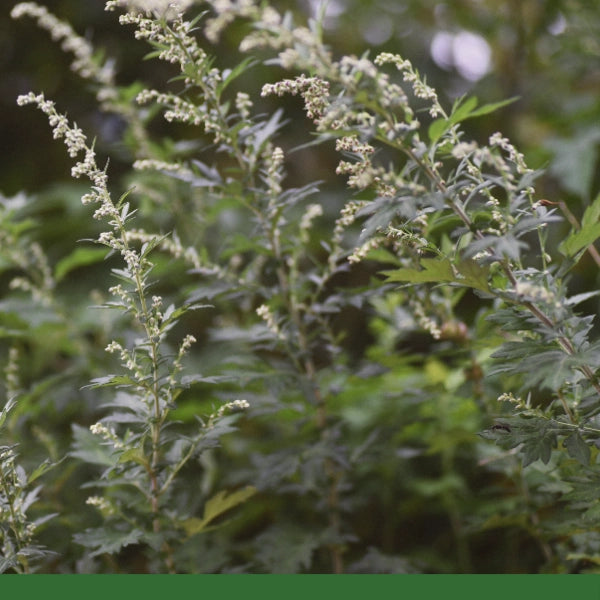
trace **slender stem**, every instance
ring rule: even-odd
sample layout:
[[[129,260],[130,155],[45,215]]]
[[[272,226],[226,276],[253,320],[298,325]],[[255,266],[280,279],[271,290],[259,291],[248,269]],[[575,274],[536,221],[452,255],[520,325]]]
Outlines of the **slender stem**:
[[[327,433],[327,406],[317,379],[317,371],[310,350],[307,335],[299,307],[290,283],[278,239],[271,228],[270,235],[271,245],[279,264],[277,271],[279,286],[285,299],[290,316],[296,330],[300,360],[296,358],[294,349],[290,347],[290,356],[301,373],[303,372],[312,388],[316,409],[316,425],[323,440]],[[339,483],[342,477],[342,473],[331,458],[325,458],[324,463],[324,468],[329,480],[327,499],[329,526],[333,532],[339,532],[341,524],[339,513]],[[329,549],[332,566],[333,574],[342,574],[344,570],[342,548],[337,544],[330,544]]]
[[[559,399],[571,423],[575,423],[575,420],[573,415],[561,391],[559,390],[558,389],[557,394]]]
[[[11,486],[7,480],[3,466],[0,464],[0,483],[6,497],[8,503],[10,515],[10,528],[12,531],[15,538],[16,546],[16,554],[21,565],[24,573],[29,573],[29,564],[25,555],[19,553],[24,548],[24,542],[19,531],[19,520],[15,511],[12,490],[16,489],[17,481],[15,476]],[[12,465],[13,470],[14,472],[14,466]]]
[[[442,178],[426,163],[414,154],[411,149],[404,146],[395,146],[405,153],[412,160],[419,165],[439,191],[447,197],[448,190]],[[480,240],[484,238],[483,234],[474,225],[470,218],[458,203],[448,198],[447,202],[452,209],[474,235]],[[557,325],[536,305],[530,301],[526,301],[521,304],[528,310],[542,323],[549,328],[555,330]],[[600,396],[600,382],[591,368],[587,365],[582,365],[579,369],[594,388]],[[576,351],[571,341],[564,335],[557,332],[557,341],[566,354],[573,356]],[[514,289],[517,284],[517,280],[509,264],[505,261],[500,261],[500,266]]]
[[[161,530],[160,513],[160,501],[161,490],[159,480],[160,461],[161,459],[160,446],[162,427],[169,409],[162,410],[160,402],[160,385],[159,362],[160,353],[159,342],[155,340],[155,332],[152,325],[153,321],[147,302],[143,274],[144,265],[140,263],[133,269],[137,297],[140,303],[138,320],[142,325],[150,347],[150,357],[152,373],[152,382],[149,389],[151,397],[151,408],[150,427],[151,449],[150,461],[147,470],[150,486],[150,508],[153,515],[152,527],[154,533],[158,534]],[[117,221],[123,247],[123,255],[130,250],[124,219],[118,216]],[[163,549],[165,563],[170,573],[176,573],[171,549],[165,541]],[[144,260],[140,256],[140,261]]]

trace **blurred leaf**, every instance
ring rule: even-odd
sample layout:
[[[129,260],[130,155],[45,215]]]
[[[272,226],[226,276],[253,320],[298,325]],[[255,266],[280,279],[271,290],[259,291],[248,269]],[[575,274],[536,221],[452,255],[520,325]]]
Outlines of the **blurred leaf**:
[[[221,490],[206,502],[202,519],[195,518],[187,519],[182,524],[188,536],[196,535],[206,529],[209,524],[215,519],[231,509],[247,500],[256,493],[256,489],[250,485],[235,491],[228,494],[227,491]]]
[[[91,265],[104,260],[109,251],[105,248],[87,248],[79,247],[70,254],[58,262],[55,267],[54,275],[57,282],[62,280],[68,273],[77,268]]]
[[[11,398],[8,398],[4,406],[0,412],[0,429],[3,426],[9,413],[16,404],[15,400]]]
[[[513,103],[520,99],[517,97],[513,97],[508,99],[501,101],[484,105],[477,109],[470,112],[466,118],[472,118],[481,116],[489,114],[503,107]]]
[[[257,64],[259,64],[257,60],[252,57],[249,57],[243,60],[232,69],[227,69],[223,71],[222,80],[219,84],[218,89],[220,95],[223,92],[229,84],[233,82],[234,80]]]
[[[586,466],[590,463],[591,451],[589,447],[578,432],[575,432],[566,438],[563,443],[568,452],[568,454],[582,464]]]
[[[485,291],[489,290],[488,278],[489,267],[479,265],[476,261],[468,259],[458,264],[455,272],[452,262],[448,259],[439,259],[423,258],[421,262],[422,270],[407,268],[383,271],[382,274],[387,276],[387,281],[401,281],[411,283],[453,283]]]
[[[600,140],[600,127],[596,126],[578,130],[568,138],[555,138],[547,142],[547,146],[554,152],[554,159],[550,166],[550,172],[556,176],[567,190],[585,199],[588,198],[595,172],[598,155],[598,144]]]
[[[149,462],[147,458],[141,451],[139,448],[130,448],[121,453],[118,460],[119,463],[123,463],[131,461],[146,467],[148,466]]]
[[[572,232],[559,246],[559,251],[568,257],[573,257],[581,250],[594,243],[600,236],[600,194],[598,194],[594,200],[587,208],[582,219],[581,228]]]
[[[73,537],[75,542],[85,547],[92,549],[90,556],[96,556],[105,553],[110,554],[114,554],[120,551],[120,549],[129,545],[138,543],[144,536],[143,531],[136,529],[125,531],[115,530],[108,527],[102,527],[94,529],[90,528],[80,533],[76,533]]]
[[[382,271],[382,274],[387,276],[387,281],[394,281],[414,283],[437,283],[453,281],[455,277],[452,267],[452,262],[448,259],[436,259],[424,258],[421,262],[422,270],[407,268],[403,268],[395,270]]]
[[[530,437],[525,441],[521,450],[523,457],[523,468],[539,459],[546,465],[550,460],[553,448],[557,446],[557,437],[554,431],[547,429],[543,429]]]
[[[113,450],[101,440],[100,436],[93,434],[89,429],[73,423],[72,428],[74,438],[73,445],[73,449],[70,453],[70,455],[80,459],[85,462],[107,467],[111,467],[115,465],[115,459]]]
[[[446,119],[442,118],[434,120],[430,125],[428,131],[429,138],[432,143],[437,142],[441,136],[453,126],[465,120],[489,114],[519,99],[516,97],[493,103],[487,104],[476,109],[478,102],[477,98],[473,96],[461,103],[462,99],[456,102],[453,108],[451,115]]]
[[[44,474],[52,469],[60,463],[54,463],[49,460],[51,459],[46,459],[36,468],[29,474],[28,478],[28,482],[31,483]]]
[[[306,529],[287,524],[271,527],[255,538],[255,559],[260,567],[270,574],[295,574],[310,569],[314,552],[318,549],[321,543],[319,536]]]
[[[414,573],[418,572],[407,558],[385,554],[378,549],[373,547],[369,547],[365,555],[359,560],[348,566],[347,573],[370,574],[401,574]]]

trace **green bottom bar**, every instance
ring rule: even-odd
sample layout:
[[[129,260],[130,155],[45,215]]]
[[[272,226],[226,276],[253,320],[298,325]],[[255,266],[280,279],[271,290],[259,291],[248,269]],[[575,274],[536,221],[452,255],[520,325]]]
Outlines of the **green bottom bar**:
[[[208,597],[214,592],[216,599],[234,598],[233,593],[239,599],[251,597],[284,599],[291,598],[332,598],[331,593],[341,600],[349,598],[372,600],[384,597],[393,597],[420,600],[424,599],[497,600],[571,599],[596,600],[600,597],[600,577],[593,575],[351,575],[344,576],[322,575],[191,575],[171,576],[163,575],[32,575],[28,576],[6,576],[0,581],[3,598],[21,597],[24,592],[38,593],[42,596],[87,599],[110,596],[114,598],[160,598],[168,600]],[[7,596],[12,592],[16,596]]]

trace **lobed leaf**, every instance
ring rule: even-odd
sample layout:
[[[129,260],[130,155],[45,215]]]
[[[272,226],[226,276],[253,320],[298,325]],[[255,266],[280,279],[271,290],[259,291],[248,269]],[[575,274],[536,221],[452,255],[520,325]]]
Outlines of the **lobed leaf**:
[[[251,486],[247,486],[228,494],[224,489],[218,492],[206,502],[202,519],[192,518],[185,521],[183,526],[188,536],[196,535],[206,529],[208,525],[218,517],[231,509],[247,500],[256,493],[257,489]]]

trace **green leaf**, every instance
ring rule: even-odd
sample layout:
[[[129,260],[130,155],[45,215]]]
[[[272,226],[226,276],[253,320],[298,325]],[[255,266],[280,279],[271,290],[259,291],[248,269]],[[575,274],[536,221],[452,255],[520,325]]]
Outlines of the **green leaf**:
[[[591,298],[600,295],[600,290],[593,290],[595,291],[581,293],[567,298],[564,303],[570,306],[574,306]]]
[[[206,502],[202,519],[194,518],[188,519],[182,524],[188,536],[195,535],[205,530],[209,523],[232,508],[244,502],[256,493],[257,489],[251,486],[246,487],[235,491],[229,494],[224,489],[218,492]]]
[[[264,570],[273,574],[294,574],[310,569],[313,555],[322,543],[321,536],[309,529],[287,524],[274,525],[258,536],[255,540],[255,551],[256,559]]]
[[[451,124],[455,124],[460,122],[472,115],[474,110],[478,103],[477,97],[473,96],[462,102],[457,102],[453,108],[452,114],[450,115],[449,120]]]
[[[57,463],[51,463],[50,459],[46,459],[36,468],[33,471],[28,477],[28,483],[31,483],[44,474],[59,464]]]
[[[483,291],[489,291],[489,266],[483,266],[472,259],[468,259],[463,261],[458,265],[457,270],[464,278],[464,279],[455,280],[456,282],[469,287]]]
[[[258,154],[264,145],[284,124],[281,120],[283,113],[283,109],[277,109],[267,122],[260,123],[255,132],[252,144],[254,151]]]
[[[428,129],[428,134],[431,144],[437,142],[442,135],[450,128],[451,124],[449,120],[442,118],[440,118],[433,121],[430,125]]]
[[[70,455],[78,458],[87,463],[110,467],[115,466],[115,459],[112,450],[107,446],[102,444],[102,440],[99,436],[95,435],[87,428],[74,424],[72,427],[74,439],[73,446],[74,449],[70,452]]]
[[[481,116],[489,114],[497,110],[518,100],[520,97],[513,97],[508,99],[501,101],[484,105],[470,113],[467,118],[472,118]]]
[[[438,259],[426,258],[421,261],[422,270],[407,268],[393,270],[381,271],[387,277],[387,281],[399,281],[411,283],[453,283],[463,286],[478,289],[482,291],[489,291],[488,279],[489,273],[489,267],[479,265],[475,260],[469,259],[463,261],[454,268],[449,259]]]
[[[567,449],[569,456],[575,459],[582,464],[586,466],[589,464],[591,453],[590,449],[578,432],[574,432],[564,440],[563,445]]]
[[[600,236],[600,193],[589,206],[588,206],[582,218],[581,229],[573,232],[559,245],[559,251],[564,255],[568,257],[573,257],[581,250],[594,243]]]
[[[545,464],[550,461],[552,450],[557,445],[557,438],[555,432],[542,430],[531,436],[524,444],[522,449],[523,459],[523,467],[527,466],[535,461],[539,459]]]
[[[594,503],[600,499],[600,488],[598,478],[589,479],[574,481],[572,490],[564,495],[562,499],[577,503]]]
[[[429,138],[432,143],[437,142],[440,137],[450,129],[450,127],[470,118],[486,115],[500,108],[516,101],[517,97],[510,98],[499,102],[487,104],[476,109],[478,101],[476,97],[471,97],[461,103],[462,99],[455,103],[452,114],[446,119],[437,119],[430,124],[428,131]]]
[[[85,547],[93,549],[89,556],[93,557],[105,553],[114,554],[124,547],[132,544],[136,544],[143,536],[143,531],[136,529],[129,531],[124,531],[113,530],[103,527],[94,529],[90,528],[73,536],[75,542]]]
[[[143,466],[148,465],[148,461],[139,448],[131,448],[124,451],[119,457],[118,463],[124,463],[130,461],[134,462]]]
[[[130,385],[134,386],[138,386],[140,382],[137,382],[133,379],[127,376],[123,375],[116,375],[113,374],[106,376],[92,379],[90,384],[83,386],[84,389],[87,388],[95,389],[96,388],[114,386],[126,386]]]
[[[79,247],[70,254],[59,261],[56,265],[54,274],[56,281],[60,281],[70,272],[80,267],[86,266],[103,261],[108,252],[106,248],[87,248]]]
[[[463,98],[458,99],[454,104],[451,115],[447,119],[443,118],[438,119],[432,122],[429,127],[428,132],[429,137],[432,143],[434,143],[445,133],[449,130],[451,126],[460,122],[468,117],[472,110],[476,107],[478,102],[477,98],[473,96],[463,102]]]
[[[404,268],[390,271],[382,271],[382,274],[387,276],[387,281],[397,281],[413,283],[437,283],[454,281],[455,278],[450,259],[438,259],[424,258],[421,262],[422,270],[408,268]]]
[[[585,522],[589,524],[593,523],[597,524],[600,520],[600,503],[597,502],[584,512],[583,511],[582,517]],[[600,564],[600,561],[597,561],[596,564]]]
[[[242,74],[249,70],[259,62],[255,59],[251,57],[243,60],[242,62],[232,69],[227,69],[222,72],[222,80],[218,87],[218,94],[222,94],[226,87]]]
[[[10,398],[6,401],[5,405],[0,413],[0,428],[3,426],[9,413],[16,404],[16,402],[12,399]]]
[[[600,220],[600,194],[599,194],[590,205],[586,209],[582,218],[582,227],[589,226],[596,223]]]
[[[567,190],[584,198],[589,198],[596,173],[596,167],[598,152],[598,143],[600,139],[600,126],[580,128],[572,133],[568,138],[554,138],[544,144],[554,152],[554,158],[550,166],[550,173],[557,177]]]

